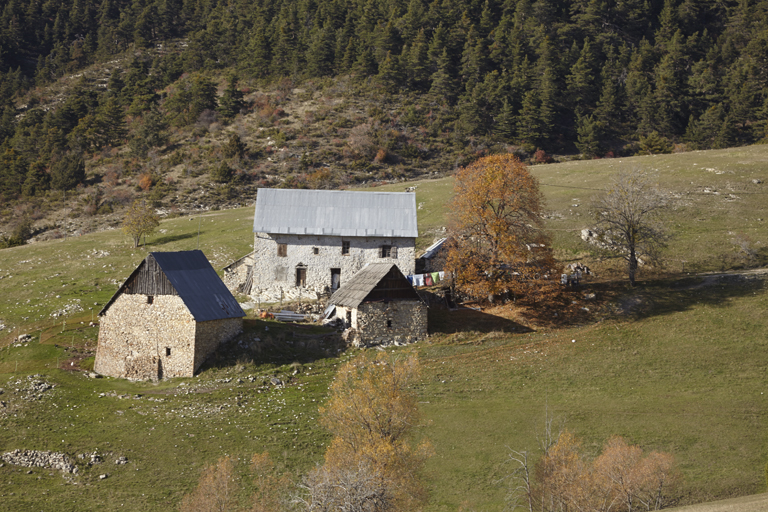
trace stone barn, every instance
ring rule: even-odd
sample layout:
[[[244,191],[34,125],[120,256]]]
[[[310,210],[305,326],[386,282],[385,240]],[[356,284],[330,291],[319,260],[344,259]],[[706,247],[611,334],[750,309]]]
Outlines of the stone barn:
[[[338,289],[331,297],[329,308],[336,308],[329,311],[328,316],[337,318],[348,328],[347,339],[357,346],[366,346],[411,343],[424,338],[427,334],[427,307],[422,301],[416,291],[396,265],[389,263],[369,263]]]
[[[133,272],[99,313],[101,318],[94,370],[103,375],[138,380],[177,377],[192,377],[201,364],[214,352],[219,344],[242,332],[242,319],[245,313],[216,273],[203,253],[197,250],[180,252],[152,252]]]
[[[314,298],[323,293],[335,291],[369,262],[382,262],[394,264],[406,275],[413,274],[415,262],[415,240],[418,235],[415,193],[313,190],[258,189],[254,219],[254,251],[225,268],[225,280],[230,289],[255,296],[292,299],[299,297]]]

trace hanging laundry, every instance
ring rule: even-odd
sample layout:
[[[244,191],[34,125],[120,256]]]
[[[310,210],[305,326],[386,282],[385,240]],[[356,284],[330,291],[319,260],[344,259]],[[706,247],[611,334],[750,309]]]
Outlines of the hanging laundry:
[[[441,281],[445,279],[446,277],[446,273],[444,271],[440,271],[439,273],[438,271],[439,278]]]
[[[440,279],[439,272],[432,272],[431,275],[432,279],[434,284],[438,284],[440,281]]]
[[[408,275],[410,276],[406,276],[407,279],[412,286],[414,282],[414,276],[412,275]]]
[[[424,286],[424,278],[422,274],[418,274],[413,276],[414,286]]]
[[[433,281],[432,276],[429,274],[425,274],[425,282],[426,286],[431,286],[434,284]]]

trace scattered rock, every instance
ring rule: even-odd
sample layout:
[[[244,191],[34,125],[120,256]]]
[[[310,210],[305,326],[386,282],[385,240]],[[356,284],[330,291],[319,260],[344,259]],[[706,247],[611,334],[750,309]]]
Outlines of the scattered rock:
[[[752,179],[752,183],[755,184],[762,184],[762,180],[760,179],[754,178],[756,179]]]
[[[66,473],[76,473],[77,469],[75,465],[70,462],[65,454],[57,452],[30,450],[22,450],[18,449],[11,452],[4,453],[1,458],[10,464],[25,467],[40,467],[57,469]]]
[[[124,465],[128,463],[128,461],[126,457],[122,456],[120,456],[115,462],[116,465]]]
[[[99,479],[103,480],[108,478],[109,475],[107,474],[101,474],[100,476],[99,474]]]

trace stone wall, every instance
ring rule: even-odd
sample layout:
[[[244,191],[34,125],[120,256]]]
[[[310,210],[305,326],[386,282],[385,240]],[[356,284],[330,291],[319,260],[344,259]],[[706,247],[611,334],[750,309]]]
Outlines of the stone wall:
[[[220,343],[223,343],[231,339],[235,336],[243,332],[243,323],[242,318],[230,318],[203,322],[198,322],[195,337],[195,345],[193,374],[202,364],[216,349]]]
[[[427,308],[421,301],[392,301],[388,302],[363,303],[357,309],[353,310],[351,327],[357,331],[355,344],[362,346],[399,344],[412,343],[425,338],[427,334]],[[346,308],[337,309],[337,316],[346,314]]]
[[[94,370],[101,374],[116,377],[138,379],[166,377],[190,377],[194,374],[196,324],[191,314],[179,296],[165,295],[152,296],[152,304],[148,303],[148,296],[137,294],[121,294],[103,316],[100,322],[98,342]]]
[[[368,262],[390,262],[396,264],[404,275],[414,274],[415,256],[415,238],[410,238],[318,236],[314,235],[285,235],[256,233],[254,240],[253,275],[253,287],[250,294],[255,297],[262,292],[278,292],[282,288],[287,299],[292,299],[298,295],[296,287],[296,269],[300,266],[306,267],[306,283],[305,290],[320,293],[331,286],[331,269],[341,269],[340,284],[344,284],[349,279]],[[398,248],[396,257],[380,258],[380,249],[383,244]],[[278,244],[287,244],[286,256],[278,256]],[[342,241],[348,241],[350,245],[349,254],[342,255]],[[304,298],[309,295],[304,292]]]
[[[239,292],[239,286],[245,283],[249,268],[253,266],[254,260],[252,255],[247,255],[224,269],[222,280],[227,287],[233,294]]]

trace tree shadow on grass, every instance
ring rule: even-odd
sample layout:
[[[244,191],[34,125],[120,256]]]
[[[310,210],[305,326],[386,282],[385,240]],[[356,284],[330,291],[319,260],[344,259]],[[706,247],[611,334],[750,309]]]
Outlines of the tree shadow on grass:
[[[485,333],[498,332],[521,333],[532,332],[532,329],[513,321],[500,316],[488,314],[478,310],[467,308],[461,308],[456,310],[436,309],[430,309],[428,313],[428,330],[430,334],[442,333],[449,334],[460,332],[474,332]]]
[[[178,241],[196,237],[198,233],[194,232],[196,233],[191,233],[175,235],[170,235],[156,238],[150,241],[147,245],[152,246],[162,245]],[[200,234],[203,234],[202,230]]]
[[[633,292],[621,297],[618,302],[618,315],[636,319],[641,319],[685,311],[697,305],[727,306],[730,299],[748,296],[765,289],[767,279],[752,275],[723,274],[719,275],[688,277],[677,280],[671,280],[647,283]]]

